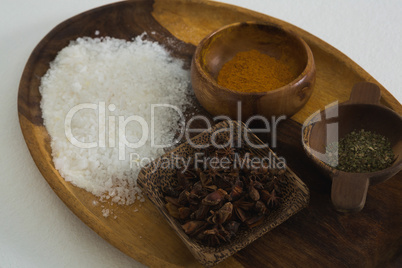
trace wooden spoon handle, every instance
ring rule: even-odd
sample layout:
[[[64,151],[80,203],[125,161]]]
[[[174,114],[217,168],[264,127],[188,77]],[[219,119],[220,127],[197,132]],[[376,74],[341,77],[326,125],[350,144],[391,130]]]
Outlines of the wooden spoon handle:
[[[355,84],[353,88],[350,96],[349,103],[373,104],[379,104],[381,96],[381,92],[379,87],[376,84],[368,82],[360,82]]]
[[[332,181],[331,196],[332,202],[336,210],[343,212],[356,212],[361,210],[364,206],[366,199],[367,192],[369,185],[369,179],[368,177],[356,174],[342,174],[344,175],[333,176]]]

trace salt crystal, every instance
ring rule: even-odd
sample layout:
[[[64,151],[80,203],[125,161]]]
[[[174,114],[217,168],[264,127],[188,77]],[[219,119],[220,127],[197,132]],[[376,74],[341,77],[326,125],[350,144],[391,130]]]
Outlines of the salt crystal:
[[[157,103],[174,105],[182,110],[189,101],[190,74],[188,70],[184,70],[182,61],[172,58],[161,45],[143,39],[144,34],[130,41],[107,37],[91,38],[85,37],[79,38],[60,51],[41,80],[40,91],[42,98],[41,105],[44,124],[51,137],[52,156],[56,168],[65,180],[94,194],[102,201],[109,200],[121,204],[131,204],[138,198],[141,202],[145,201],[137,184],[137,177],[141,167],[136,165],[130,166],[129,154],[138,152],[142,157],[157,158],[162,154],[161,150],[151,147],[150,141],[140,148],[125,147],[125,160],[119,160],[119,144],[118,119],[116,115],[125,116],[137,115],[143,117],[149,126],[151,119],[150,106]],[[180,119],[175,109],[161,109],[155,115],[155,145],[173,141]],[[96,104],[96,109],[83,109],[78,111],[72,119],[71,128],[74,137],[81,142],[94,142],[98,145],[90,149],[76,147],[67,138],[65,130],[65,119],[68,112],[79,104]],[[98,113],[101,102],[105,103],[106,128],[105,146],[99,146],[99,122]],[[139,139],[142,135],[142,130],[133,123],[129,123],[124,133],[128,140]],[[115,132],[109,137],[109,116],[114,117]],[[109,144],[110,140],[116,141],[115,147]],[[115,108],[112,115],[108,107]],[[98,29],[94,35],[100,35]]]
[[[103,215],[106,219],[108,217],[110,213],[109,209],[103,209],[102,212]]]

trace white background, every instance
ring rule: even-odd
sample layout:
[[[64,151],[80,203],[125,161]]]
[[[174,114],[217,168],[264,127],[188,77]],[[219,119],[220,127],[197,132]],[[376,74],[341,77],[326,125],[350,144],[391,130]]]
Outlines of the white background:
[[[136,267],[141,265],[103,240],[75,216],[62,202],[51,189],[41,175],[32,160],[20,130],[17,114],[17,94],[19,82],[24,66],[32,50],[43,37],[56,25],[72,16],[92,8],[112,2],[105,0],[34,0],[1,0],[0,7],[0,91],[0,149],[0,267]],[[224,1],[264,13],[291,23],[317,36],[349,56],[393,94],[401,102],[402,100],[402,1],[334,0],[330,1],[304,0],[253,0],[242,1],[226,0]]]

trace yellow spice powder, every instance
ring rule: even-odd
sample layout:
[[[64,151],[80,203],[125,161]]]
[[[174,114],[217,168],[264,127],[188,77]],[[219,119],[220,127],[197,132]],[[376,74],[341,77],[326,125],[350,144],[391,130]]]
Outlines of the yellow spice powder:
[[[260,92],[269,91],[284,86],[293,80],[296,76],[287,64],[281,61],[253,49],[253,50],[237,53],[231,60],[224,64],[218,75],[218,84],[227,88],[243,92]]]

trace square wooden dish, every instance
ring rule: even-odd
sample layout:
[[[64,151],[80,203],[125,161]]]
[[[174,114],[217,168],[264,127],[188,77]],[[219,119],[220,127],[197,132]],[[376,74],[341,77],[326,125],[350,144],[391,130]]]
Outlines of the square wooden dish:
[[[286,180],[282,187],[282,204],[271,211],[265,218],[263,223],[255,228],[239,231],[235,238],[229,244],[224,244],[218,247],[211,247],[205,246],[196,241],[185,234],[179,222],[170,215],[165,208],[165,204],[163,192],[163,187],[167,185],[174,185],[178,183],[174,177],[176,171],[174,167],[167,168],[157,164],[160,159],[176,159],[177,157],[187,159],[195,154],[195,149],[186,142],[152,162],[141,170],[137,182],[147,196],[162,214],[170,225],[175,231],[198,261],[206,266],[211,266],[220,262],[245,247],[271,230],[308,205],[309,199],[309,190],[305,184],[287,167],[284,175]],[[278,161],[280,161],[270,148],[255,149],[249,146],[245,141],[245,136],[253,144],[263,144],[263,142],[241,123],[234,121],[224,121],[215,125],[209,130],[205,131],[191,139],[193,144],[208,144],[213,133],[218,137],[224,135],[229,135],[225,128],[232,130],[234,140],[240,140],[244,149],[259,157],[266,157],[270,155]]]

